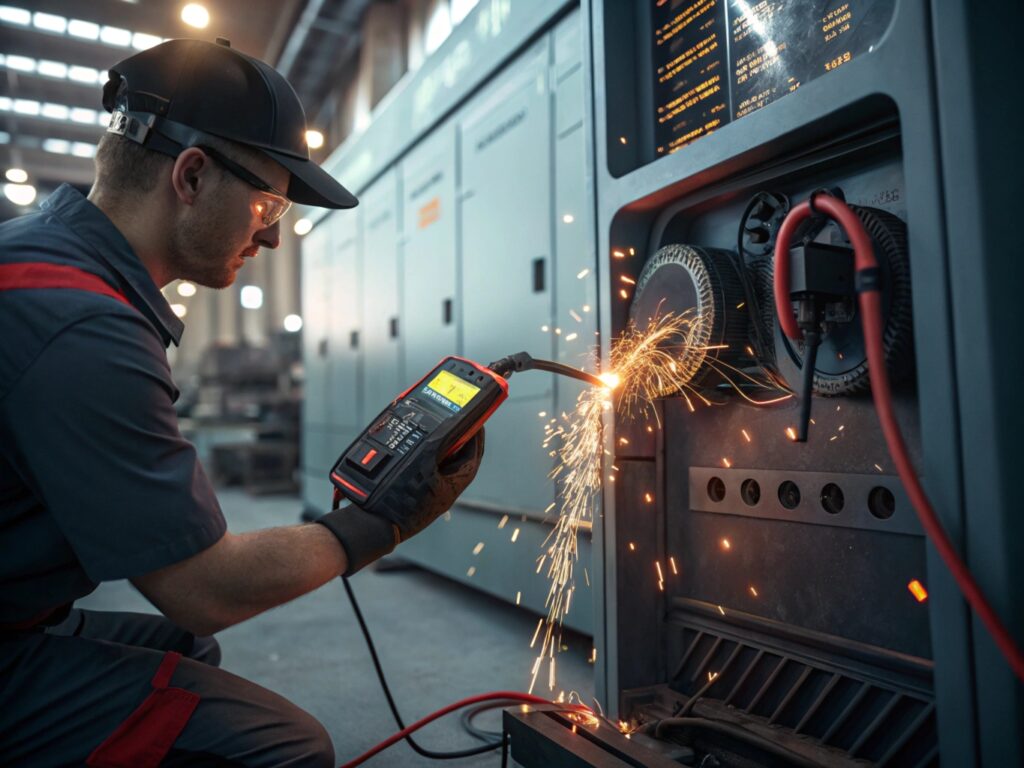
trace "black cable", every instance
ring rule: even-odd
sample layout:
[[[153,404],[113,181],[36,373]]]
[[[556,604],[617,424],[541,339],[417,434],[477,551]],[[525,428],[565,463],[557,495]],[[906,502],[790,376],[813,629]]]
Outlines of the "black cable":
[[[348,579],[343,577],[342,580],[354,613],[368,647],[381,687],[399,730],[404,730],[406,726],[399,713],[391,693],[369,631]],[[441,760],[457,759],[474,756],[486,753],[502,747],[502,742],[488,743],[482,746],[451,752],[437,752],[422,747],[408,734],[404,739],[415,752],[430,759]]]
[[[469,734],[478,739],[485,742],[489,742],[493,739],[500,739],[503,733],[499,731],[490,731],[477,726],[472,722],[476,717],[485,712],[495,709],[502,708],[516,704],[516,702],[510,700],[506,702],[489,702],[471,709],[463,710],[460,716],[460,721],[462,726]]]
[[[820,764],[804,756],[755,733],[739,725],[703,717],[675,717],[661,720],[657,722],[654,734],[655,738],[663,738],[665,731],[673,728],[690,727],[715,731],[731,736],[786,760],[800,768],[820,768]]]

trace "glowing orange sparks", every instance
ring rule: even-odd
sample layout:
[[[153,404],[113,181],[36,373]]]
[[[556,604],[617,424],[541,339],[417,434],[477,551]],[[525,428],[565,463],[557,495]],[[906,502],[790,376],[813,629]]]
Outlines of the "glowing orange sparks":
[[[630,551],[635,551],[636,547],[634,542],[629,542],[628,546],[629,546]]]
[[[731,545],[730,540],[724,537],[721,541],[721,546],[723,550],[731,550]]]
[[[723,456],[722,460],[723,466],[726,468],[731,468],[732,465],[729,459]]]
[[[797,437],[796,430],[792,427],[786,427],[785,433],[790,441],[796,441]]]
[[[648,492],[647,491],[644,495],[644,499],[646,503],[653,503],[654,498],[652,494]]]
[[[620,275],[620,280],[624,283],[631,285],[636,285],[636,280],[626,275]]]
[[[627,299],[629,294],[628,293],[626,289],[621,289],[620,291],[620,295],[622,299]]]
[[[669,557],[669,561],[671,569],[674,575],[678,575],[678,572],[674,557]]]
[[[919,603],[922,603],[928,599],[928,592],[920,581],[915,579],[907,584],[908,589]]]
[[[754,597],[758,597],[758,593],[756,589],[752,584],[749,588],[749,590]]]
[[[743,436],[748,443],[752,441],[750,436],[748,432],[744,429],[740,429]]]

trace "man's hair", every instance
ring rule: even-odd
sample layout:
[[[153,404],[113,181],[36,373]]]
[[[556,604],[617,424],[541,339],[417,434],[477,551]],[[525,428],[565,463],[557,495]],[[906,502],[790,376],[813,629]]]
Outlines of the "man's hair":
[[[96,186],[105,194],[117,198],[147,194],[155,189],[160,175],[175,160],[169,156],[156,152],[118,134],[105,133],[99,141],[95,158],[96,172]],[[256,160],[261,154],[258,150],[230,141],[211,136],[203,140],[205,144],[232,159],[243,163]]]

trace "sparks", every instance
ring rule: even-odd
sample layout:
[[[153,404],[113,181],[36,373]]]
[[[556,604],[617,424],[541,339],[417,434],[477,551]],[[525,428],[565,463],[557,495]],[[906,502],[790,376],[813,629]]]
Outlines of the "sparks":
[[[636,280],[626,275],[620,275],[620,280],[624,283],[631,285],[636,285]]]
[[[758,593],[756,589],[752,584],[749,588],[749,590],[754,597],[758,597]]]
[[[498,525],[498,529],[503,529],[509,520],[509,516],[506,514],[502,516],[502,517]]]
[[[883,473],[883,469],[879,464],[875,463],[874,466],[879,473]]]
[[[515,600],[515,604],[518,606],[521,602],[521,591],[517,591]]]
[[[628,546],[629,546],[630,551],[635,551],[636,547],[634,542],[629,542]]]
[[[732,465],[729,459],[725,457],[722,458],[722,463],[725,468],[731,468]]]
[[[928,597],[928,593],[922,583],[919,580],[915,579],[907,584],[908,589],[919,603],[926,601]]]
[[[653,503],[654,499],[653,495],[649,492],[644,493],[644,499],[647,504]]]
[[[514,530],[511,537],[511,543],[515,543],[519,536],[520,530],[517,526]]]
[[[748,443],[752,442],[751,437],[747,431],[746,429],[741,429],[741,432],[743,436]]]
[[[586,268],[582,270],[577,274],[577,278],[581,280],[585,278],[590,272],[590,268]]]
[[[664,577],[660,563],[661,562],[655,561],[654,565],[658,576],[658,580],[664,582]]]
[[[570,309],[569,312],[570,316],[577,322],[582,322],[583,317],[573,310]]]
[[[720,613],[720,614],[724,616],[725,614],[724,608],[720,605],[718,605],[717,608]]]
[[[467,577],[471,577],[475,574],[476,570],[476,566],[471,566],[467,571]]]
[[[620,259],[625,257],[625,253],[623,251],[619,250],[614,250],[613,249],[612,254],[614,258],[618,258]]]
[[[785,433],[788,439],[792,441],[796,441],[797,437],[796,430],[792,427],[788,427],[785,429]]]
[[[473,556],[479,555],[482,550],[486,547],[484,542],[479,542],[473,549]]]
[[[728,538],[722,538],[720,543],[723,550],[731,550],[731,544]]]
[[[671,570],[674,575],[678,575],[678,571],[674,557],[670,557],[669,560]]]
[[[623,299],[627,299],[629,295],[626,289],[621,289],[620,292],[620,297]]]

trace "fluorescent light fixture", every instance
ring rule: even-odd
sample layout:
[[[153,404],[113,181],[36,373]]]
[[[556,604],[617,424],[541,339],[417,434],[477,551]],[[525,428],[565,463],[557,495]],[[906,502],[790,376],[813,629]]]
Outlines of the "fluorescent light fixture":
[[[183,281],[178,284],[177,289],[178,294],[187,298],[195,295],[197,291],[196,285],[187,281]]]
[[[294,233],[300,236],[303,236],[309,233],[313,227],[313,222],[307,218],[300,218],[294,223]]]
[[[452,32],[452,21],[448,4],[438,4],[435,9],[427,24],[424,43],[424,50],[427,55],[433,54],[442,45]]]
[[[110,26],[103,26],[100,32],[100,41],[112,46],[125,47],[129,46],[132,41],[132,33],[128,30]]]
[[[0,96],[0,111],[11,111],[13,107],[13,101],[10,97]]]
[[[308,148],[317,149],[323,146],[324,142],[324,136],[320,131],[314,130],[307,130],[305,136]]]
[[[143,33],[136,32],[132,36],[131,44],[134,49],[141,50],[145,50],[159,44],[164,41],[161,37]]]
[[[180,318],[184,318],[187,313],[187,308],[184,304],[177,303],[169,305],[171,308],[175,315]]]
[[[23,9],[4,5],[0,5],[0,22],[24,26],[28,26],[32,20],[32,15],[30,11]]]
[[[6,144],[10,143],[11,137],[9,133],[0,130],[0,144]]]
[[[20,114],[29,115],[39,115],[41,106],[38,101],[26,99],[15,99],[13,102],[13,111]]]
[[[42,149],[47,152],[58,154],[69,154],[71,150],[71,142],[63,139],[49,138],[42,141]]]
[[[66,31],[68,22],[67,18],[62,16],[39,12],[33,14],[33,25],[38,28],[47,31],[62,34]]]
[[[34,186],[27,184],[19,184],[9,183],[4,185],[3,190],[5,196],[14,204],[20,206],[28,206],[35,200],[37,192]]]
[[[24,72],[34,72],[36,69],[36,63],[35,59],[23,56],[10,54],[5,57],[5,64],[7,68],[17,71]]]
[[[68,68],[67,78],[71,80],[87,84],[96,84],[100,78],[100,74],[99,70],[89,67],[77,65],[73,65]]]
[[[86,142],[74,142],[71,146],[71,154],[74,156],[84,158],[91,158],[95,156],[96,150],[96,145],[90,144]]]
[[[90,40],[98,40],[100,33],[100,26],[94,23],[77,19],[71,19],[68,24],[67,33],[72,36]]]
[[[41,113],[42,116],[50,119],[59,120],[68,120],[70,115],[70,108],[66,105],[51,103],[46,103],[42,106]]]
[[[111,118],[111,114],[104,111],[99,111],[98,114],[97,122],[100,126],[104,127],[108,126]]]
[[[86,124],[94,124],[97,120],[97,114],[95,110],[77,107],[73,107],[70,111],[70,121]]]
[[[36,72],[41,75],[62,79],[68,76],[69,67],[66,63],[48,60],[41,60],[37,63]]]
[[[187,24],[193,27],[201,29],[206,28],[209,23],[209,14],[205,7],[197,3],[189,3],[182,8],[181,13],[181,19]]]
[[[240,296],[241,306],[247,309],[258,309],[262,307],[263,303],[263,292],[261,288],[257,286],[247,285],[241,288]]]
[[[303,320],[299,315],[293,314],[289,314],[284,319],[283,324],[285,331],[293,333],[299,331],[303,325]]]
[[[28,178],[28,175],[26,171],[20,168],[10,168],[5,172],[6,179],[10,182],[18,184],[22,184],[26,182]]]

